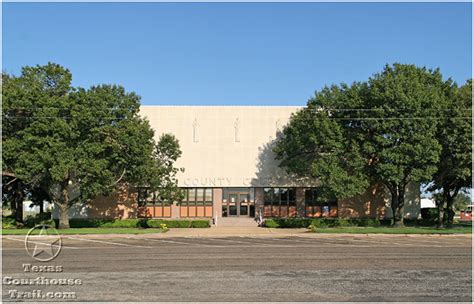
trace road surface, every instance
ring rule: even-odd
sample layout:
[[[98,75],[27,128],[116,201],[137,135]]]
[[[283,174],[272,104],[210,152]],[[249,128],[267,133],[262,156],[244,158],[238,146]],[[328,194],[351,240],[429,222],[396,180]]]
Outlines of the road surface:
[[[379,235],[351,236],[309,234],[304,236],[206,237],[166,237],[144,235],[112,237],[104,236],[62,236],[63,246],[57,258],[49,262],[37,262],[26,253],[23,236],[3,236],[3,301],[27,300],[38,301],[38,291],[35,298],[33,290],[40,290],[40,297],[51,291],[46,300],[69,300],[73,298],[78,301],[315,301],[460,301],[471,302],[472,269],[471,258],[472,243],[470,236],[383,236]],[[21,278],[49,280],[50,285],[27,285],[17,280]],[[54,279],[71,279],[75,284],[62,286],[54,285]],[[46,266],[62,272],[46,272],[47,268],[39,268],[40,272],[31,271],[33,265]]]

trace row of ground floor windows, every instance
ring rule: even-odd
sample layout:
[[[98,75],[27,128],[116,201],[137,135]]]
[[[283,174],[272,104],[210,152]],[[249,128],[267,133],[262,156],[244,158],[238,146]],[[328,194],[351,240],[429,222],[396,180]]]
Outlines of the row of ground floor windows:
[[[262,212],[263,217],[298,217],[296,192],[297,188],[263,188],[263,210],[255,210],[255,203],[256,193],[255,188],[223,188],[221,217],[244,216],[255,217],[257,212]],[[213,202],[214,200],[212,188],[183,188],[184,194],[184,199],[178,202],[180,217],[213,217]],[[138,204],[143,216],[150,217],[171,217],[172,213],[171,203],[160,198],[159,192],[153,192],[146,188],[138,188]],[[318,194],[318,188],[308,188],[304,190],[304,216],[309,217],[337,217],[337,200],[322,200]]]
[[[297,217],[296,200],[296,188],[264,188],[264,205],[263,216],[268,217]]]
[[[337,217],[337,199],[326,200],[322,200],[318,192],[320,190],[317,188],[305,189],[305,213],[307,217]]]
[[[180,217],[213,217],[213,197],[212,188],[183,188],[184,199],[178,203],[179,207]],[[146,188],[138,188],[138,204],[142,211],[142,216],[149,217],[171,217],[172,212],[171,203],[160,199],[159,191],[151,191]]]
[[[180,217],[213,217],[213,188],[184,188],[184,199],[180,202],[179,206],[180,212]]]

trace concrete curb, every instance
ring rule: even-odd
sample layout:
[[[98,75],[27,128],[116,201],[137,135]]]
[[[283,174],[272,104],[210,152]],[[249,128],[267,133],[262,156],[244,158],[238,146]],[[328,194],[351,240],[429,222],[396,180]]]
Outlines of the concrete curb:
[[[367,234],[330,233],[313,233],[309,231],[301,231],[289,233],[281,232],[274,232],[273,230],[267,229],[259,233],[249,232],[239,232],[235,231],[231,232],[212,232],[206,229],[206,231],[193,231],[191,234],[190,231],[182,231],[189,229],[175,228],[180,230],[178,234],[172,230],[165,233],[126,234],[59,234],[66,239],[69,236],[88,238],[125,238],[129,237],[138,238],[167,238],[184,237],[213,238],[236,237],[274,238],[285,237],[301,237],[319,239],[344,237],[342,238],[357,238],[372,237],[376,236],[386,238],[406,237],[411,238],[430,237],[435,238],[446,238],[450,237],[473,238],[472,234],[383,234],[379,233]],[[25,235],[2,235],[2,237],[20,237]]]

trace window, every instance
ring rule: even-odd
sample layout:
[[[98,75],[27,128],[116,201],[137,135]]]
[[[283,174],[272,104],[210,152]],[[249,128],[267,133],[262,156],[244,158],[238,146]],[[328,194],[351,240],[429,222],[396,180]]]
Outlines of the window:
[[[207,189],[207,191],[205,193],[205,202],[210,202],[212,206],[212,189]]]
[[[295,188],[289,188],[289,192],[288,190],[289,196],[289,205],[292,206],[296,206],[296,193]]]
[[[264,188],[264,204],[265,206],[272,205],[272,198],[273,190],[270,188]]]
[[[296,209],[296,201],[295,188],[264,188],[264,216],[269,217],[296,217],[297,214]]]
[[[137,188],[138,198],[137,197],[137,202],[139,207],[146,206],[146,199],[148,194],[147,193],[148,189],[146,188]]]
[[[197,188],[196,191],[196,202],[201,203],[205,202],[204,201],[204,195],[205,189],[203,188]]]
[[[321,199],[321,195],[319,194],[320,190],[316,188],[305,189],[305,215],[308,217],[337,217],[337,202],[336,198],[331,199],[329,200],[325,200]]]
[[[251,188],[237,187],[229,187],[227,188],[223,188],[223,202],[226,202],[228,198],[229,192],[235,193],[238,192],[241,194],[244,193],[248,193],[247,198],[247,200],[251,202],[255,202],[255,188],[249,187]]]
[[[166,200],[161,197],[159,191],[152,191],[148,188],[141,187],[143,188],[137,188],[138,192],[138,200],[139,212],[140,216],[145,217],[171,217],[171,208],[172,202]]]
[[[185,193],[183,201],[180,202],[180,217],[212,217],[213,196],[212,192],[213,188],[184,188]]]

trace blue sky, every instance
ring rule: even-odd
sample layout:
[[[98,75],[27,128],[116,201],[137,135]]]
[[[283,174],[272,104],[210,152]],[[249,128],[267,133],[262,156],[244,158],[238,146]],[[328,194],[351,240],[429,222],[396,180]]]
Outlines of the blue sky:
[[[462,83],[471,76],[471,3],[465,3],[194,3],[3,3],[3,70],[19,75],[22,65],[46,64],[49,60],[63,65],[73,71],[73,85],[86,87],[102,83],[120,84],[142,96],[142,104],[259,105],[303,105],[314,92],[328,84],[364,80],[374,73],[380,71],[386,63],[401,62],[441,69],[443,75]]]

